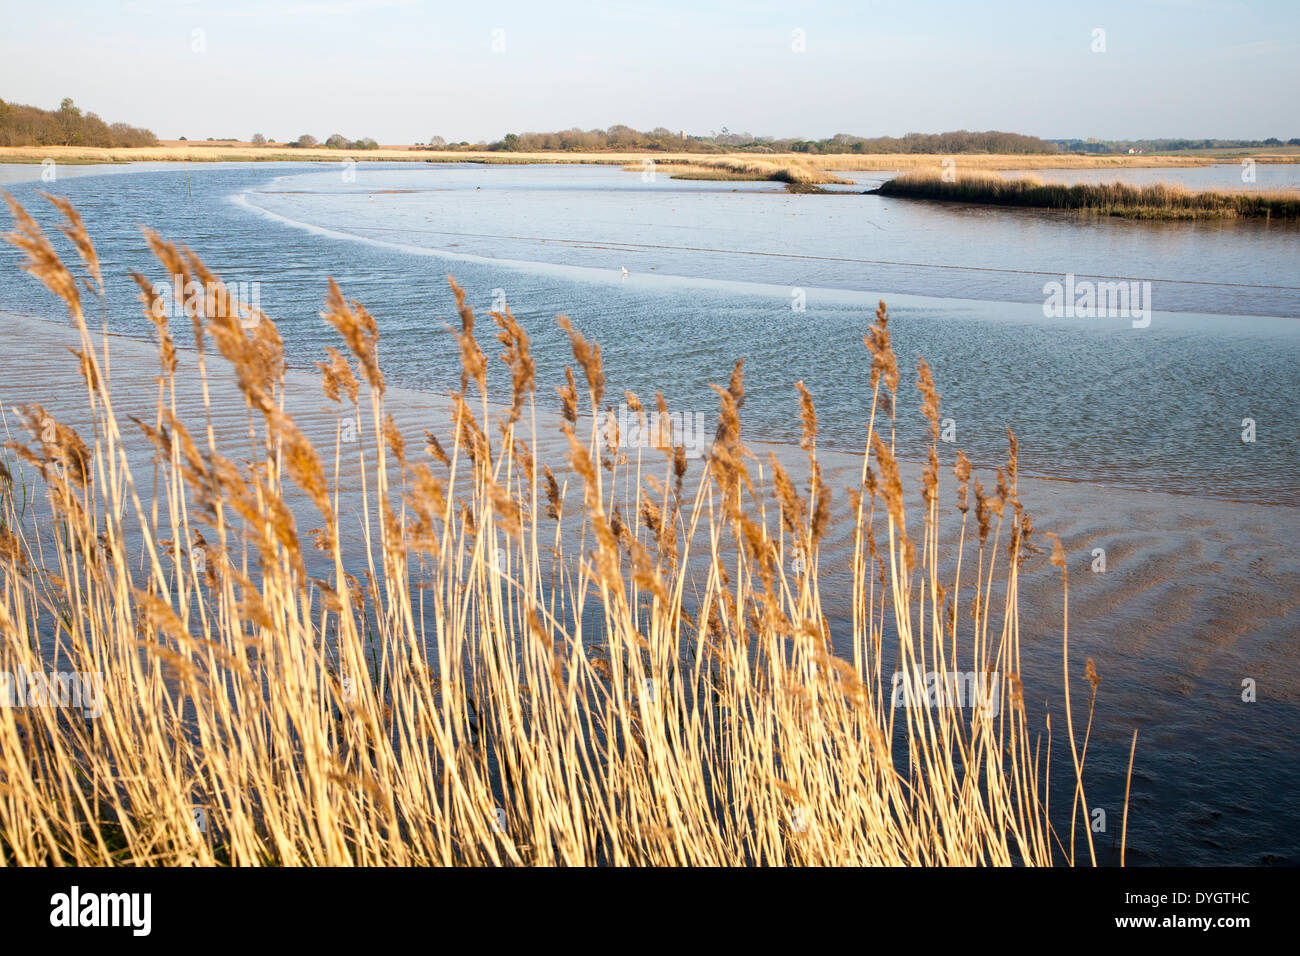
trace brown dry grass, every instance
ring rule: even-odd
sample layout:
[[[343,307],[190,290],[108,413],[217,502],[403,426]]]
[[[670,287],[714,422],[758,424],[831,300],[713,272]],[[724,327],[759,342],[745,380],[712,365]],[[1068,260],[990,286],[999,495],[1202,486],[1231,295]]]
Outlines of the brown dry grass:
[[[718,431],[705,467],[690,481],[680,446],[631,450],[599,420],[606,387],[600,350],[565,319],[575,363],[561,389],[570,469],[558,476],[536,456],[539,427],[529,338],[509,312],[489,314],[511,376],[510,396],[492,412],[475,315],[457,288],[463,377],[449,419],[413,443],[387,416],[376,321],[331,281],[323,314],[341,340],[320,365],[322,393],[339,415],[333,440],[319,449],[284,410],[284,354],[275,322],[223,299],[211,313],[186,300],[205,408],[188,419],[178,411],[176,349],[148,278],[137,276],[158,340],[157,412],[127,421],[115,409],[107,338],[89,330],[81,296],[102,296],[95,250],[69,205],[60,206],[90,282],[81,287],[34,220],[10,199],[27,270],[63,299],[80,336],[87,425],[82,434],[34,405],[20,409],[30,437],[5,445],[11,460],[0,477],[0,673],[80,672],[103,675],[102,713],[90,720],[56,694],[42,706],[0,707],[0,862],[19,864],[996,864],[1095,861],[1082,782],[1091,722],[1076,736],[1066,680],[1065,715],[1072,771],[1053,807],[1072,807],[1068,837],[1048,822],[1050,739],[1031,729],[1020,660],[1017,582],[1034,527],[1018,501],[1015,439],[993,493],[975,483],[973,529],[969,464],[959,458],[957,573],[941,579],[939,472],[933,448],[921,490],[922,515],[909,514],[894,452],[893,401],[900,379],[883,302],[864,339],[874,395],[859,487],[851,490],[853,615],[837,654],[822,607],[819,549],[833,519],[816,452],[817,415],[808,391],[799,389],[807,481],[753,455],[741,440],[742,366],[719,391]],[[899,706],[894,687],[953,669],[1004,675],[986,706]],[[214,434],[206,383],[219,366],[232,368],[247,408],[248,435],[225,445]],[[145,233],[165,275],[217,282],[195,254]],[[940,399],[925,363],[917,370],[930,432],[936,437]],[[138,474],[129,465],[128,442],[151,446],[154,464]],[[359,465],[360,489],[339,482],[345,458]],[[344,547],[345,529],[362,531],[359,547]]]
[[[855,155],[617,152],[530,152],[445,151],[389,146],[374,150],[295,149],[279,146],[256,146],[192,143],[133,148],[49,147],[0,147],[0,163],[39,163],[46,158],[72,164],[156,161],[343,161],[347,159],[425,162],[447,162],[629,165],[651,160],[659,164],[706,165],[711,162],[760,162],[825,171],[886,171],[937,166],[946,157],[926,154],[889,154]],[[963,154],[956,158],[962,166],[977,169],[1133,168],[1200,166],[1225,161],[1211,156],[1093,156],[1058,154],[1048,155],[989,155]],[[1258,153],[1253,156],[1258,163],[1295,163],[1295,155]]]
[[[667,160],[661,164],[648,161],[623,166],[624,170],[644,172],[662,165],[666,167],[665,174],[675,179],[718,181],[766,181],[781,182],[793,185],[846,184],[850,181],[805,164],[778,161],[758,160],[739,157],[707,158],[690,164]]]
[[[1138,186],[1119,182],[1066,184],[1047,183],[1035,176],[1008,178],[986,171],[947,176],[942,169],[916,170],[884,183],[878,191],[884,195],[918,199],[1071,210],[1136,219],[1183,220],[1238,218],[1300,219],[1300,190],[1272,189],[1192,190],[1177,184],[1159,183]]]

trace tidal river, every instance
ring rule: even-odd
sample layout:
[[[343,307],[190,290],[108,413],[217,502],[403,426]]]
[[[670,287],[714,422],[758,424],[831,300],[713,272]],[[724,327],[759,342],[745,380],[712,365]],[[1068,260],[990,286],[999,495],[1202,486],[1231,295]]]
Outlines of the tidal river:
[[[902,454],[918,457],[924,436],[910,372],[921,354],[932,365],[952,436],[978,464],[1001,458],[1009,425],[1021,440],[1023,473],[1250,501],[1300,503],[1294,462],[1299,445],[1300,227],[1252,222],[1141,223],[1041,211],[932,204],[860,194],[889,174],[862,174],[838,195],[788,195],[776,184],[677,181],[665,166],[645,174],[606,166],[304,164],[151,164],[61,169],[54,184],[39,182],[40,167],[0,167],[0,182],[50,227],[56,216],[35,194],[43,187],[74,200],[99,248],[110,283],[109,323],[118,332],[149,334],[125,270],[138,268],[164,282],[136,227],[142,223],[192,247],[226,280],[257,291],[260,306],[278,321],[292,362],[310,367],[334,335],[317,316],[329,275],[377,317],[386,372],[396,384],[441,392],[459,381],[457,351],[443,324],[455,314],[446,276],[455,275],[480,311],[506,302],[534,337],[540,382],[555,382],[571,356],[554,317],[562,311],[603,347],[611,395],[663,393],[683,414],[712,414],[717,402],[708,384],[724,381],[736,359],[746,359],[745,424],[750,436],[780,442],[798,438],[797,380],[811,388],[827,445],[858,450],[869,400],[863,332],[879,299],[887,301],[905,379],[899,394]],[[1065,283],[1131,284],[1149,315],[1090,317],[1043,306]],[[46,292],[14,269],[16,251],[0,248],[0,309],[53,318],[61,311]],[[1197,188],[1240,184],[1239,166],[1104,172],[1137,180],[1184,181]],[[1260,166],[1259,187],[1300,180],[1297,166]]]

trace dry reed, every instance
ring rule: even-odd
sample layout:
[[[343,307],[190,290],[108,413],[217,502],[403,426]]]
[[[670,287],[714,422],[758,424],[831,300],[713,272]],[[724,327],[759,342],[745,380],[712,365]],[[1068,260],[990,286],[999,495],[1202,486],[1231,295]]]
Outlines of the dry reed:
[[[987,172],[965,172],[954,176],[937,169],[917,170],[883,183],[878,190],[880,195],[998,205],[1062,209],[1139,219],[1200,219],[1249,218],[1300,219],[1300,190],[1191,190],[1176,184],[1160,183],[1138,186],[1118,182],[1066,184],[1045,182],[1031,175],[1009,179]]]
[[[760,162],[804,167],[825,172],[906,170],[938,166],[945,156],[921,153],[868,154],[750,153],[717,153],[638,151],[575,151],[491,152],[485,149],[442,151],[402,146],[388,146],[370,150],[212,144],[193,142],[182,144],[165,143],[151,147],[94,147],[62,146],[0,147],[0,163],[39,163],[48,158],[60,163],[79,164],[171,161],[206,162],[344,161],[348,160],[499,164],[589,164],[626,166],[640,172],[648,160],[663,165],[693,165],[707,160]],[[974,169],[1051,169],[1188,167],[1225,163],[1223,156],[1206,155],[966,154],[956,156],[963,167]],[[1295,163],[1295,152],[1249,152],[1257,163]],[[1234,154],[1227,162],[1236,162],[1239,157]]]
[[[869,333],[873,397],[861,486],[851,490],[853,621],[836,654],[819,592],[819,550],[832,518],[816,455],[817,421],[810,392],[799,387],[809,490],[774,461],[770,477],[741,442],[742,366],[719,391],[719,430],[707,465],[691,476],[680,446],[628,453],[599,428],[604,379],[600,350],[564,319],[586,394],[570,370],[561,389],[572,468],[559,476],[537,459],[538,418],[528,337],[509,312],[494,314],[513,393],[493,420],[471,310],[459,294],[464,375],[447,424],[408,444],[386,413],[375,320],[331,283],[324,313],[345,346],[320,364],[322,392],[339,414],[333,449],[322,454],[284,410],[284,356],[273,321],[259,314],[248,328],[235,304],[209,317],[191,308],[205,411],[183,420],[170,334],[160,321],[158,403],[153,421],[120,417],[107,374],[108,342],[88,329],[76,282],[36,223],[10,198],[27,269],[63,299],[79,332],[89,426],[84,436],[32,406],[24,415],[32,437],[7,444],[12,463],[0,475],[0,674],[102,674],[101,713],[89,720],[66,700],[0,710],[0,862],[8,864],[615,864],[1072,864],[1076,846],[1048,822],[1048,761],[1024,704],[1016,604],[1023,535],[1013,533],[1001,560],[1004,517],[1019,513],[1013,456],[993,500],[977,485],[979,541],[966,541],[968,461],[959,458],[961,541],[976,572],[940,582],[938,466],[927,468],[923,518],[909,521],[893,449],[893,397],[899,382],[883,302]],[[956,668],[1005,675],[1009,689],[1001,709],[896,705],[895,672],[904,685]],[[228,362],[249,409],[248,439],[224,447],[212,429],[207,380]],[[198,257],[149,234],[163,268],[209,278]],[[62,206],[75,247],[96,279],[99,259],[71,207]],[[1088,832],[1080,755],[1070,728],[1076,817]],[[920,380],[933,430],[940,397],[925,366]],[[129,444],[152,445],[152,469],[131,468]],[[340,481],[340,461],[356,458],[361,487]],[[360,524],[360,545],[345,544],[345,526]]]

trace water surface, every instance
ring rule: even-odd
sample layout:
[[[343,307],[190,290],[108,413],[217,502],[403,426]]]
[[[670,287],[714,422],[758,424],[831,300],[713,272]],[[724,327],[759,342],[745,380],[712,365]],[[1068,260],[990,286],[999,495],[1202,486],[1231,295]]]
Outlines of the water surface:
[[[905,454],[919,455],[924,437],[910,372],[920,354],[931,363],[958,441],[977,462],[993,463],[1003,455],[1008,424],[1020,437],[1024,473],[1250,500],[1300,502],[1295,470],[1300,424],[1296,369],[1300,348],[1300,229],[1252,222],[1139,223],[1041,211],[932,204],[862,195],[794,196],[769,183],[688,182],[601,166],[306,164],[154,164],[138,167],[80,167],[53,185],[80,208],[111,277],[110,323],[121,332],[148,335],[126,269],[158,273],[135,224],[146,223],[191,246],[228,281],[259,282],[261,304],[280,324],[292,362],[308,366],[335,337],[318,316],[328,275],[379,319],[385,371],[396,384],[442,391],[459,383],[457,351],[443,323],[455,314],[445,277],[453,273],[481,311],[505,300],[534,337],[544,404],[571,356],[553,317],[563,311],[603,346],[611,395],[663,391],[675,408],[710,413],[717,403],[709,384],[725,381],[735,360],[746,359],[746,428],[751,437],[787,442],[799,435],[795,382],[806,381],[816,399],[824,443],[860,448],[870,397],[863,334],[879,298],[888,300],[903,376],[899,441]],[[1151,281],[1154,318],[1146,329],[1125,318],[1044,318],[1043,283],[1067,274]],[[0,253],[0,307],[43,316],[59,312],[47,292],[12,268],[18,256],[7,246]],[[1081,171],[1202,183],[1239,174],[1232,166],[1188,169]],[[56,220],[35,195],[39,168],[8,167],[9,188],[50,227]],[[1259,167],[1260,176],[1285,182],[1298,167]],[[1254,420],[1256,442],[1241,441],[1246,419]],[[854,174],[865,189],[882,174]]]

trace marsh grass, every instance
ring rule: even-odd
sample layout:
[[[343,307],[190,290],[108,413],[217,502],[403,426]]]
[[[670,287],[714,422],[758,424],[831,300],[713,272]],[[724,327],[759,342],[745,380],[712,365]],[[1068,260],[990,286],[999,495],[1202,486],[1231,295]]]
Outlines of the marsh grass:
[[[103,674],[102,715],[88,720],[70,706],[0,707],[0,861],[11,864],[1035,864],[1096,862],[1082,782],[1096,683],[1078,736],[1065,683],[1071,776],[1050,804],[1051,724],[1032,731],[1020,669],[1018,582],[1034,529],[1017,496],[1016,441],[988,493],[958,456],[956,575],[940,580],[938,394],[924,361],[917,372],[932,443],[920,490],[924,513],[909,515],[894,449],[894,401],[900,379],[883,302],[864,337],[873,393],[860,484],[848,491],[852,546],[852,629],[836,654],[823,608],[818,559],[833,513],[817,456],[817,415],[809,392],[799,386],[804,478],[748,451],[741,438],[742,365],[718,391],[719,423],[708,462],[691,477],[681,446],[627,451],[600,421],[606,390],[601,350],[563,317],[574,359],[559,390],[567,470],[541,460],[531,341],[509,311],[489,314],[500,356],[489,356],[460,288],[455,340],[464,372],[447,420],[411,443],[386,411],[377,322],[331,281],[322,315],[340,336],[319,365],[322,398],[338,413],[335,433],[316,446],[286,411],[284,351],[274,321],[231,302],[208,316],[187,301],[202,406],[187,412],[172,333],[145,275],[135,275],[158,339],[156,411],[127,419],[114,405],[107,337],[89,328],[82,295],[103,296],[98,257],[72,206],[56,200],[88,281],[77,280],[29,213],[9,198],[26,269],[62,299],[78,332],[86,416],[80,432],[35,404],[18,408],[29,435],[5,445],[10,462],[0,480],[0,673],[73,671]],[[960,667],[1008,677],[1002,708],[893,707],[891,682]],[[248,413],[246,436],[218,441],[208,383],[223,365],[233,373]],[[145,232],[164,274],[217,281],[193,252]],[[487,366],[501,360],[510,371],[510,392],[489,403]],[[152,465],[131,467],[130,445],[152,448]],[[1050,806],[1069,821],[1069,835],[1050,826]],[[360,486],[339,479],[350,458]]]
[[[990,173],[964,172],[947,181],[939,168],[911,172],[882,184],[878,191],[882,195],[909,198],[1071,210],[1136,219],[1176,220],[1242,218],[1300,219],[1300,190],[1265,190],[1197,191],[1165,183],[1136,186],[1116,182],[1100,184],[1073,184],[1045,183],[1037,177],[1026,176],[1009,179]]]
[[[687,164],[667,164],[674,170],[671,174],[672,178],[686,180],[752,181],[773,181],[796,185],[847,184],[851,181],[805,164],[785,162],[732,158],[708,159]]]
[[[695,165],[710,161],[760,162],[802,167],[822,172],[907,170],[940,166],[944,156],[918,153],[891,154],[725,153],[718,154],[621,151],[490,152],[485,150],[432,150],[425,148],[391,146],[362,151],[321,148],[289,148],[278,146],[236,146],[195,142],[182,145],[162,144],[152,147],[119,148],[77,147],[0,147],[0,163],[40,163],[48,157],[60,163],[79,164],[168,161],[205,162],[325,161],[401,161],[439,163],[472,163],[486,165],[546,164],[619,165],[639,171],[647,160],[664,165]],[[1221,157],[1206,155],[1161,155],[1109,156],[1066,154],[960,154],[960,163],[965,168],[1007,170],[1034,169],[1191,167],[1225,162]],[[1250,153],[1258,164],[1296,162],[1294,153]]]

